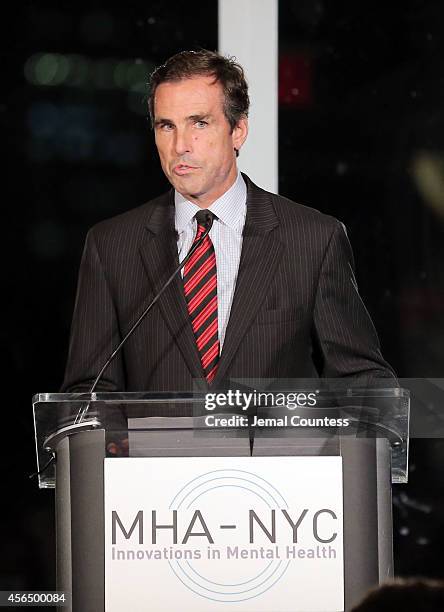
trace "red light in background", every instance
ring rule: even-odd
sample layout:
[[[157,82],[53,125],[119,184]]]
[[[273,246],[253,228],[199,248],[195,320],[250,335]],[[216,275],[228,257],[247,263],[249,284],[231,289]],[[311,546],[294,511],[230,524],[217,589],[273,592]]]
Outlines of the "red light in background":
[[[279,62],[279,77],[278,94],[279,104],[283,106],[292,107],[305,108],[311,106],[313,102],[312,91],[312,62],[311,58],[301,53],[285,53],[280,55]]]

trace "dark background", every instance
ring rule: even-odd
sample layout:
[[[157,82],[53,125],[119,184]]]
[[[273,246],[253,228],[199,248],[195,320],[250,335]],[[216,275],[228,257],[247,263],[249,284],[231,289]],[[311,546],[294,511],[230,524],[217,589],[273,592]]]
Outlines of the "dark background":
[[[56,391],[62,382],[79,260],[87,229],[94,223],[145,202],[168,187],[160,169],[147,118],[146,85],[150,71],[170,55],[185,48],[217,48],[217,2],[213,0],[191,5],[177,1],[91,2],[24,2],[4,16],[0,113],[4,150],[2,238],[5,286],[2,334],[6,353],[3,403],[0,589],[50,589],[55,587],[53,491],[41,491],[26,475],[35,468],[31,396],[37,392]],[[344,0],[281,0],[279,4],[280,68],[279,91],[279,193],[338,217],[346,224],[355,253],[360,289],[381,337],[384,353],[401,377],[442,377],[444,342],[443,292],[444,208],[444,35],[444,4],[439,0],[392,2]],[[409,484],[394,487],[396,574],[442,577],[444,448],[440,441],[412,440]]]

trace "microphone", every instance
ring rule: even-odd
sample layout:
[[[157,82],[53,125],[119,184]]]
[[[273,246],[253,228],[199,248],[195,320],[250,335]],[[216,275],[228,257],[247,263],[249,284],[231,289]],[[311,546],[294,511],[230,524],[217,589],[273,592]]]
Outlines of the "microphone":
[[[110,355],[100,370],[89,392],[92,394],[95,390],[104,373],[125,344],[139,326],[151,309],[181,270],[200,246],[208,235],[212,227],[215,216],[213,213],[206,209],[196,213],[196,219],[199,215],[198,225],[203,225],[205,230],[199,239],[196,241],[180,264],[174,271],[151,301],[120,342]],[[82,423],[90,407],[90,403],[83,409],[79,409],[75,419],[74,424]]]

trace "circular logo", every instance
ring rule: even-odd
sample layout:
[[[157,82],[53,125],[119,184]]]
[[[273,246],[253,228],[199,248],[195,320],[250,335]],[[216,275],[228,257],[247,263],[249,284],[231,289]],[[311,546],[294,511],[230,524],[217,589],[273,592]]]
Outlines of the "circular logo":
[[[219,469],[202,474],[186,483],[175,495],[169,506],[170,510],[185,511],[196,518],[185,540],[179,557],[169,561],[170,568],[181,582],[194,593],[207,599],[220,602],[238,602],[255,598],[271,589],[284,575],[291,561],[280,558],[277,544],[271,542],[266,532],[271,535],[271,511],[289,507],[283,496],[269,481],[249,471],[237,469]],[[255,510],[256,518],[252,521],[249,512],[250,508]],[[211,526],[206,526],[205,519],[211,517]],[[254,541],[250,543],[250,534],[254,531]],[[209,538],[214,539],[212,544]]]

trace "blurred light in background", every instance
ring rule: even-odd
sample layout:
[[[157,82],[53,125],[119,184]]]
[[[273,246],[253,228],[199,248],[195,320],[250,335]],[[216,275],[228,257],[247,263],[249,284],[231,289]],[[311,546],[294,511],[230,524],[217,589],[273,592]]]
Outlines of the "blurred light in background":
[[[41,53],[31,56],[26,62],[24,68],[25,79],[32,84],[39,86],[52,86],[59,85],[65,81],[70,71],[70,62],[68,58],[59,54],[45,53]]]
[[[29,56],[24,65],[24,74],[28,84],[47,92],[48,100],[33,100],[27,111],[27,126],[29,131],[28,156],[32,161],[41,163],[57,159],[69,162],[87,162],[112,164],[127,166],[140,163],[145,155],[145,130],[133,124],[115,125],[114,114],[108,110],[116,107],[116,98],[104,108],[102,99],[89,95],[78,98],[78,102],[68,104],[59,97],[49,96],[50,92],[62,87],[75,88],[84,93],[109,91],[115,93],[134,115],[147,116],[147,82],[155,64],[140,58],[128,59],[106,58],[94,59],[78,54],[67,54],[40,52]]]
[[[123,127],[112,123],[112,113],[107,113],[91,104],[72,104],[45,102],[35,102],[29,107],[26,121],[30,137],[28,143],[28,156],[32,161],[41,163],[57,159],[68,162],[109,163],[124,166],[141,163],[145,154],[145,132]],[[139,101],[143,96],[139,95]],[[139,106],[143,107],[142,101]]]
[[[305,108],[309,107],[313,104],[312,85],[312,60],[308,54],[298,53],[281,53],[279,59],[279,91],[278,89],[279,104],[283,106]]]
[[[146,92],[149,75],[154,69],[154,63],[139,58],[124,60],[109,58],[104,58],[96,60],[78,54],[36,53],[27,59],[24,66],[24,74],[27,81],[32,85],[42,87],[66,86],[71,87],[101,89],[120,89],[128,91]]]
[[[70,61],[70,71],[67,76],[65,84],[69,86],[76,87],[83,87],[88,80],[89,76],[89,60],[85,57],[79,54],[72,54],[67,56]]]
[[[91,77],[92,83],[95,88],[99,90],[109,90],[114,88],[114,61],[111,59],[104,59],[96,62],[92,68],[91,73]]]
[[[444,155],[425,151],[420,151],[414,156],[412,164],[412,172],[416,185],[426,204],[437,214],[444,220]]]

